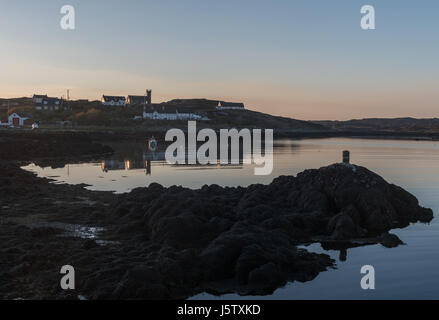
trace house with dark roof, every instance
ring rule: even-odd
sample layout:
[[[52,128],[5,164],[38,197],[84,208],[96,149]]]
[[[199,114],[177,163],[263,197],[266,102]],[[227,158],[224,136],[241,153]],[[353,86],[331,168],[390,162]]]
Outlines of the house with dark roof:
[[[36,110],[45,111],[57,111],[63,109],[65,109],[67,105],[66,104],[62,98],[60,99],[55,97],[39,96],[36,99],[34,95],[34,102],[35,108]]]
[[[219,101],[217,108],[217,110],[244,110],[245,108],[244,104],[243,103],[239,103],[229,102]]]
[[[126,101],[127,105],[146,105],[147,103],[147,99],[146,95],[144,96],[128,95],[127,99]]]
[[[32,100],[34,104],[41,104],[44,98],[48,98],[48,96],[46,95],[38,95],[34,94]]]
[[[152,99],[152,90],[146,90],[146,95],[142,96],[136,95],[129,95],[127,98],[126,103],[129,105],[151,105]]]
[[[126,98],[122,96],[111,96],[103,95],[101,99],[102,104],[106,106],[125,106],[126,104]]]

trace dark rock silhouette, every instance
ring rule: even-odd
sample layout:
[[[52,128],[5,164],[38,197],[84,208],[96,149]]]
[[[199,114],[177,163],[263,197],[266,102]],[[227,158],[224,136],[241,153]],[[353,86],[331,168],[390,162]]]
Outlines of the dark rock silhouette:
[[[119,198],[112,213],[118,216],[118,225],[125,226],[117,229],[119,237],[137,236],[139,240],[156,248],[155,256],[147,262],[162,277],[152,277],[162,284],[174,275],[188,294],[195,292],[206,291],[220,293],[235,291],[242,294],[267,294],[289,281],[308,281],[334,263],[328,256],[310,253],[296,246],[315,241],[324,241],[335,245],[353,240],[369,243],[381,243],[389,248],[402,243],[396,236],[387,233],[390,229],[406,227],[410,222],[429,222],[433,217],[432,210],[419,207],[417,199],[403,189],[391,184],[365,168],[351,165],[337,164],[316,170],[307,170],[295,177],[285,176],[277,178],[269,185],[253,185],[247,188],[222,188],[218,186],[205,186],[200,191],[178,187],[164,188],[155,184],[147,188],[137,189]],[[131,282],[136,285],[129,288],[129,282],[124,282],[119,287],[115,297],[134,296],[141,280]],[[178,290],[167,285],[171,297],[178,296]],[[147,298],[158,298],[149,294]],[[166,260],[166,267],[162,265]]]
[[[268,294],[290,281],[309,281],[336,263],[328,255],[312,253],[298,246],[319,241],[324,247],[345,250],[351,246],[380,243],[390,248],[402,243],[397,237],[387,232],[394,228],[402,228],[413,222],[428,222],[434,217],[431,210],[420,207],[416,198],[401,188],[388,183],[379,176],[365,168],[351,165],[337,164],[315,170],[307,170],[295,176],[281,176],[268,185],[253,185],[246,188],[224,188],[214,185],[195,190],[175,186],[168,189],[153,183],[147,188],[138,188],[127,194],[117,195],[107,192],[90,192],[81,186],[55,185],[21,170],[15,165],[0,163],[0,211],[2,219],[0,226],[0,298],[76,298],[78,293],[90,299],[168,299],[185,298],[201,292],[221,293],[234,292],[241,294]],[[59,289],[59,268],[66,264],[74,265],[77,275],[77,290],[73,293]],[[60,222],[70,226],[77,225],[106,228],[95,238],[76,236],[66,235]]]

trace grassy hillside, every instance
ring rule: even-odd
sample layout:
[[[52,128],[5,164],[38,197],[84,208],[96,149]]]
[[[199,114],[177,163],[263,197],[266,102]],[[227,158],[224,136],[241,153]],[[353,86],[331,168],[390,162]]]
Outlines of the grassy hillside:
[[[220,126],[228,123],[235,127],[258,128],[270,128],[288,131],[316,131],[327,130],[324,126],[306,121],[298,120],[290,118],[275,116],[259,112],[248,110],[243,111],[235,110],[227,110],[225,111],[217,111],[213,114],[211,123]]]
[[[40,123],[40,128],[54,128],[62,126],[72,128],[95,129],[104,128],[114,130],[122,129],[137,130],[166,130],[170,127],[187,127],[187,121],[134,120],[134,116],[142,116],[143,106],[134,106],[116,107],[104,106],[98,101],[87,102],[69,101],[69,109],[60,111],[37,111],[27,99],[26,103],[9,109],[9,114],[13,112],[30,117]],[[324,126],[319,124],[266,114],[249,110],[232,110],[220,111],[216,109],[218,101],[203,99],[178,99],[151,105],[158,109],[169,106],[184,109],[190,109],[197,113],[205,115],[211,120],[197,122],[198,127],[225,128],[234,127],[241,128],[270,128],[288,132],[289,131],[311,132],[325,130]]]

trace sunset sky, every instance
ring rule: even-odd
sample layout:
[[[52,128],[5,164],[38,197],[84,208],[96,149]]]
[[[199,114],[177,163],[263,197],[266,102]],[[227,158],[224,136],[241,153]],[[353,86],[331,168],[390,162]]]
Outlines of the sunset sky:
[[[301,119],[342,119],[373,117],[439,117],[439,2],[435,0],[383,0],[379,1],[361,0],[275,0],[271,1],[247,0],[156,0],[152,1],[94,0],[76,0],[12,1],[0,0],[0,97],[30,96],[35,93],[61,96],[70,88],[71,98],[99,99],[103,93],[111,95],[143,94],[146,88],[153,89],[153,103],[178,98],[205,98],[246,102],[247,107],[254,110]],[[377,30],[363,31],[360,27],[360,8],[366,4],[375,5]],[[76,8],[76,31],[65,31],[60,28],[60,8],[68,3]]]

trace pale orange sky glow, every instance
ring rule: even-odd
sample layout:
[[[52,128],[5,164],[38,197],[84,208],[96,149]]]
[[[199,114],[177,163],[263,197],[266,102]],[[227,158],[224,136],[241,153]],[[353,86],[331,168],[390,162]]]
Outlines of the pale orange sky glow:
[[[405,88],[393,88],[387,87],[375,88],[370,95],[367,91],[356,90],[344,91],[339,89],[314,91],[312,87],[296,87],[270,83],[245,82],[241,81],[219,82],[214,81],[204,82],[147,78],[142,76],[122,72],[57,69],[50,67],[31,65],[12,66],[8,72],[9,77],[0,79],[0,97],[9,98],[25,96],[31,96],[35,93],[61,97],[66,94],[66,90],[70,89],[70,99],[86,98],[92,100],[99,100],[102,94],[114,95],[143,94],[146,88],[153,88],[153,102],[160,102],[178,98],[205,98],[215,100],[243,101],[249,109],[277,115],[309,120],[337,119],[344,120],[356,118],[379,117],[432,117],[439,116],[438,108],[439,92],[433,87],[426,84]],[[52,75],[59,75],[53,80]]]
[[[116,95],[143,94],[147,88],[153,90],[153,103],[179,98],[199,98],[244,102],[249,109],[284,116],[307,120],[341,120],[372,117],[439,117],[439,73],[437,32],[439,28],[434,3],[423,7],[411,6],[394,6],[395,1],[377,2],[377,30],[365,31],[359,27],[361,1],[319,2],[319,7],[311,5],[306,1],[281,1],[277,3],[233,2],[221,3],[194,1],[197,5],[193,7],[175,1],[172,6],[153,1],[133,2],[112,1],[112,6],[103,6],[97,2],[71,1],[78,11],[77,30],[64,32],[59,26],[59,1],[52,0],[38,6],[26,6],[24,1],[6,4],[0,12],[0,29],[8,31],[0,33],[0,98],[31,96],[35,93],[61,97],[69,88],[71,98],[98,100],[103,94]],[[225,19],[225,23],[211,24],[219,18]],[[154,12],[146,20],[142,14],[146,12]]]

